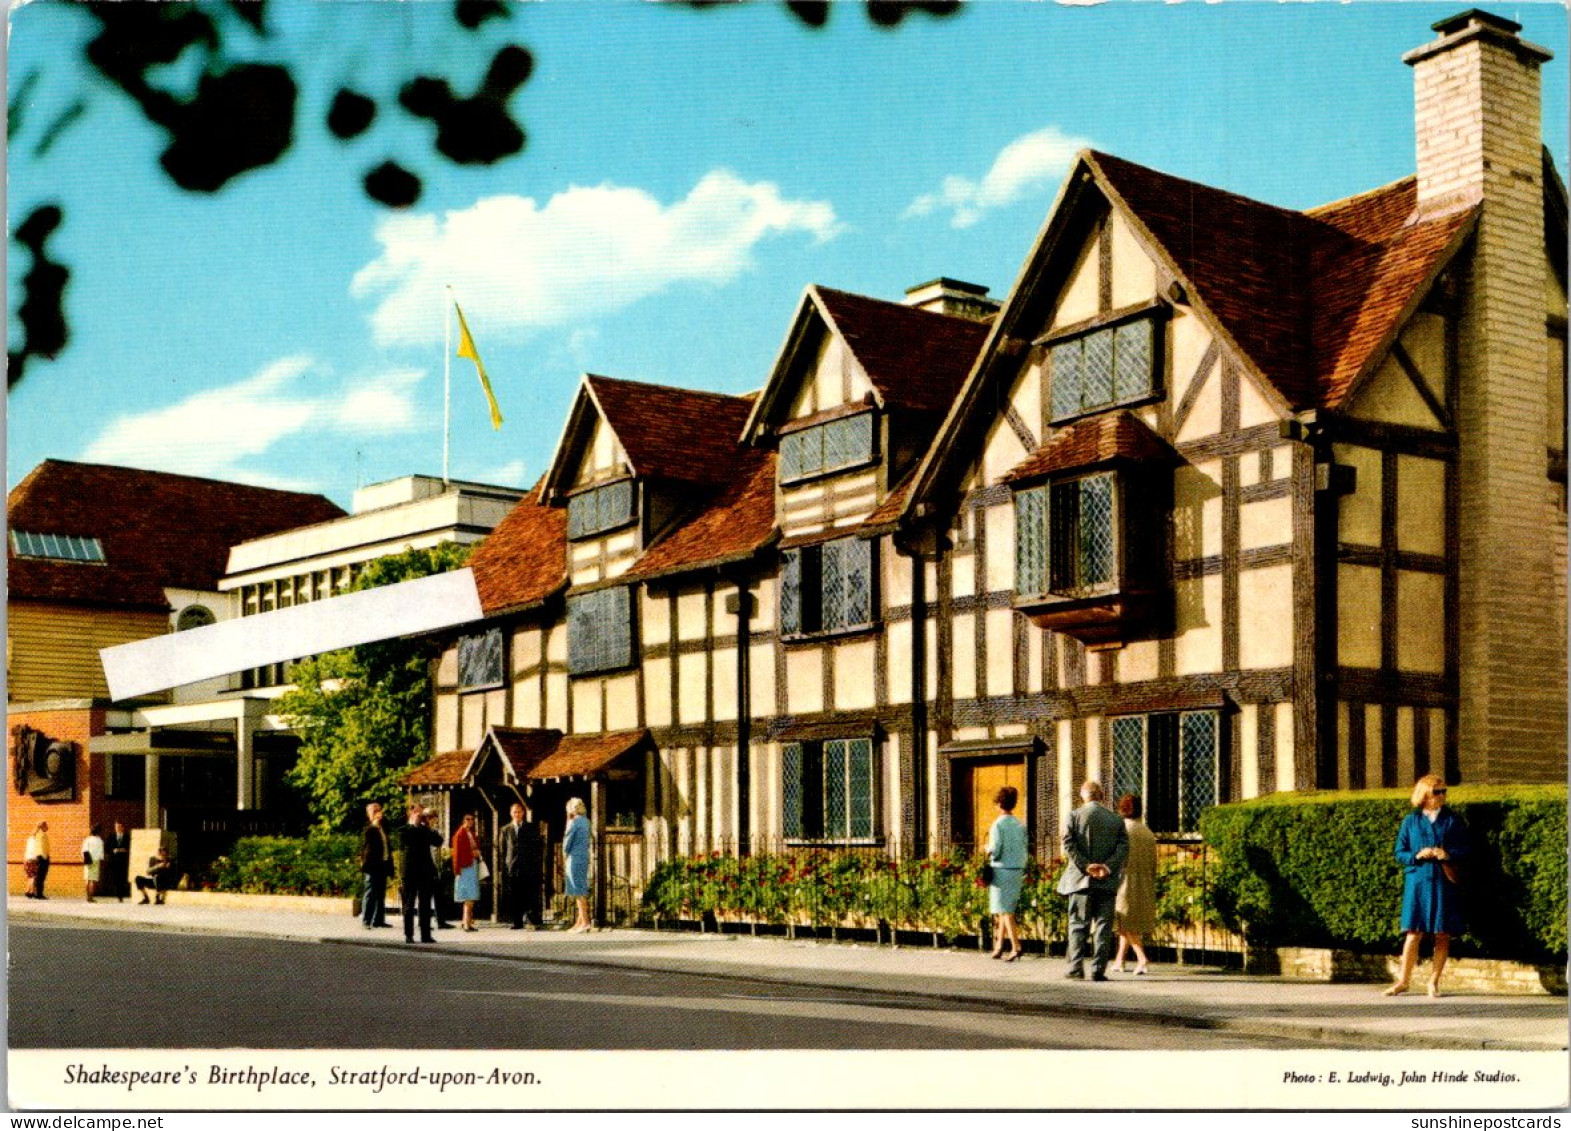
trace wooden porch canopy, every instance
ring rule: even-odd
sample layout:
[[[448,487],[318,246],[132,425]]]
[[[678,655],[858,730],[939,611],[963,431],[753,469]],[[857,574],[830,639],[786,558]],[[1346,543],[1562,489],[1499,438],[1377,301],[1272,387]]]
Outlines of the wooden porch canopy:
[[[603,780],[629,772],[614,765],[625,756],[655,749],[648,729],[641,729],[581,735],[565,735],[554,729],[491,727],[458,776],[458,784],[474,785],[493,758],[499,765],[502,784],[516,788],[523,783],[576,779]]]

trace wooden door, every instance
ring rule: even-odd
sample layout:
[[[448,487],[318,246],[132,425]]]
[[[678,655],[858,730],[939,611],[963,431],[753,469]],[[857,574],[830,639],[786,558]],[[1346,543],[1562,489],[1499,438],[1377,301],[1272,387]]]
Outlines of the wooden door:
[[[1026,813],[1026,775],[1024,759],[993,759],[957,762],[953,794],[957,802],[952,839],[971,844],[979,849],[985,845],[989,829],[997,814],[993,799],[998,790],[1005,786],[1015,787],[1020,799],[1014,814],[1024,821]]]

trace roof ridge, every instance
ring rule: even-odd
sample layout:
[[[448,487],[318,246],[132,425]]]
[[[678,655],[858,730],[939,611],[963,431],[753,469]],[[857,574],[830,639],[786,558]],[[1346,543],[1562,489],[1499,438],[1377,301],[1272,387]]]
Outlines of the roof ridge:
[[[1303,217],[1304,212],[1286,206],[1272,203],[1203,181],[1181,176],[1113,154],[1097,150],[1085,150],[1086,154],[1097,164],[1109,159],[1114,162],[1137,169],[1150,174],[1234,199],[1255,207],[1269,209],[1287,216]]]
[[[626,387],[661,390],[696,396],[725,398],[729,400],[746,401],[755,394],[734,394],[629,378],[623,378],[585,372],[584,378],[590,381],[605,382]]]
[[[1301,210],[1303,215],[1318,219],[1320,214],[1334,209],[1344,207],[1377,195],[1391,192],[1410,182],[1416,182],[1416,174],[1410,174],[1382,185]]]
[[[18,489],[47,465],[125,472],[190,482],[212,484],[228,488],[238,488],[281,495],[316,498],[324,497],[321,492],[297,490],[253,484],[231,479],[226,479],[120,464],[61,459],[57,457],[45,457],[17,485]]]
[[[950,323],[969,324],[979,324],[977,320],[958,315],[954,315],[910,305],[900,301],[888,299],[815,283],[810,285],[816,292],[847,297],[852,299],[876,304],[915,315],[943,320]]]

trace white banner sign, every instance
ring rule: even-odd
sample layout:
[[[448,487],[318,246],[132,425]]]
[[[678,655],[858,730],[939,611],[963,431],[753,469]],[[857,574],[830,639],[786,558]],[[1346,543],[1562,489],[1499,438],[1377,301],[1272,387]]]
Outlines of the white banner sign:
[[[215,677],[351,646],[423,633],[480,620],[483,615],[471,569],[459,570],[372,589],[104,649],[100,653],[112,700],[124,700]]]

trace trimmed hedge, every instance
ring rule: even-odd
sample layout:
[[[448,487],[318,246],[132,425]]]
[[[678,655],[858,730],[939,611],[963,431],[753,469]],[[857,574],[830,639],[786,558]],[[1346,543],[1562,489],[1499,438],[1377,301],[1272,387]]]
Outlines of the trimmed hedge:
[[[358,858],[360,835],[314,832],[305,838],[269,837],[244,837],[236,841],[232,854],[215,859],[211,869],[211,884],[218,891],[323,896],[352,896],[360,893],[361,877]]]
[[[1224,922],[1255,945],[1327,947],[1385,954],[1398,944],[1403,877],[1393,853],[1398,826],[1411,809],[1407,791],[1384,790],[1276,795],[1212,808],[1202,815],[1201,833],[1218,858],[1216,903]],[[1467,932],[1459,941],[1458,952],[1538,963],[1563,963],[1567,952],[1567,794],[1564,786],[1479,786],[1453,788],[1450,808],[1467,823],[1472,848],[1463,876]]]

